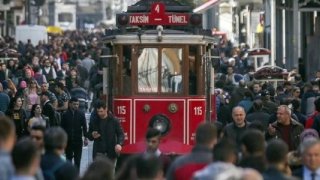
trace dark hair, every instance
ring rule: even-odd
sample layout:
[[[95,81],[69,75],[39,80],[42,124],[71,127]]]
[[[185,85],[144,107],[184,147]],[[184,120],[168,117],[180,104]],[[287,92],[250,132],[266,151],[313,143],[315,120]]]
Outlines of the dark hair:
[[[138,157],[138,155],[131,155],[133,156],[129,156],[128,158],[121,167],[116,176],[116,178],[117,180],[132,179],[137,179],[137,177],[133,177],[134,175],[136,176],[136,173],[132,174],[133,171],[137,171],[135,170],[136,166],[136,161]]]
[[[266,129],[262,123],[258,120],[255,120],[248,125],[248,129],[252,129],[260,131],[261,133],[265,133]]]
[[[95,106],[96,109],[100,109],[101,108],[105,109],[107,107],[106,103],[102,101],[98,101]]]
[[[34,117],[35,116],[35,112],[34,112],[37,106],[38,106],[42,107],[38,104],[36,104],[32,105],[32,106],[30,114],[30,118]]]
[[[27,137],[20,140],[16,143],[13,149],[11,154],[13,163],[17,171],[22,170],[23,170],[27,168],[30,168],[31,165],[33,160],[37,157],[41,158],[40,157],[40,152],[39,152],[36,144],[31,138]]]
[[[302,78],[301,74],[296,74],[294,77],[295,82],[296,81],[298,81],[302,80]]]
[[[41,131],[44,135],[46,130],[46,129],[47,128],[42,125],[36,124],[38,125],[33,125],[31,128],[31,130]]]
[[[315,108],[319,113],[320,111],[320,98],[317,98],[314,102]]]
[[[34,66],[33,69],[34,72],[39,72],[40,71],[40,67],[38,66]]]
[[[0,116],[0,142],[3,142],[7,140],[10,136],[14,136],[14,133],[12,132],[15,132],[15,126],[12,120],[11,121],[8,117],[4,116]]]
[[[138,156],[136,160],[136,171],[138,179],[154,179],[161,170],[162,172],[163,166],[161,160],[156,156],[152,154],[148,153],[139,155]]]
[[[258,99],[256,100],[254,100],[253,104],[253,108],[255,112],[258,111],[262,110],[263,107],[262,100]]]
[[[266,156],[267,160],[269,163],[274,164],[280,163],[285,161],[287,156],[288,150],[288,146],[283,140],[279,139],[274,139],[270,141],[269,140],[266,150]]]
[[[246,131],[245,131],[243,135],[241,137],[241,144],[245,146],[246,149],[249,154],[253,154],[257,152],[264,152],[265,146],[265,142],[263,134],[258,130],[250,129]]]
[[[77,97],[73,97],[68,101],[71,102],[78,102],[79,101]]]
[[[19,98],[22,100],[23,98],[20,96],[16,96],[14,97],[10,100],[8,111],[9,110],[13,110],[14,107],[16,103]]]
[[[252,101],[253,99],[253,93],[252,95],[251,91],[247,90],[244,92],[244,97],[251,99],[249,100]]]
[[[146,135],[146,139],[149,139],[154,137],[161,136],[161,132],[157,129],[153,128],[148,128]]]
[[[64,148],[64,147],[67,143],[67,133],[60,127],[54,127],[47,129],[45,133],[44,139],[45,149],[47,151],[52,151],[56,149],[60,149]]]
[[[196,131],[196,143],[199,144],[205,145],[211,142],[213,139],[217,139],[217,129],[215,125],[211,123],[207,122],[206,122],[199,125]]]
[[[297,99],[293,99],[291,102],[293,110],[298,110],[300,106],[300,101]]]
[[[49,99],[50,95],[48,92],[44,92],[40,94],[42,95],[40,96],[47,96]]]
[[[113,168],[114,168],[113,164],[109,159],[105,158],[97,158],[96,160],[92,162],[81,179],[82,180],[98,180],[109,179],[113,179]]]
[[[214,123],[217,129],[217,137],[220,138],[223,132],[224,128],[224,127],[223,123],[219,121],[215,121]]]
[[[62,89],[64,89],[64,87],[65,87],[63,83],[59,82],[56,82],[55,87]]]
[[[231,139],[227,138],[222,138],[215,146],[213,149],[213,160],[216,161],[220,161],[227,162],[232,155],[235,155],[236,157],[237,150],[237,146],[235,142]]]

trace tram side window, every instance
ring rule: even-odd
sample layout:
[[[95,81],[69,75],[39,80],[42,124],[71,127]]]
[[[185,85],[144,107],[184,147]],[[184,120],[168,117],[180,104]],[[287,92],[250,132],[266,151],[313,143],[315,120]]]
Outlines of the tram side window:
[[[131,95],[132,91],[131,80],[131,46],[123,46],[123,64],[122,68],[123,84],[123,89],[124,95]]]
[[[139,50],[138,63],[138,92],[143,93],[158,92],[158,60],[159,62],[158,49],[156,48],[143,48]]]
[[[197,87],[196,85],[197,81],[196,70],[196,55],[197,47],[195,46],[190,46],[189,55],[189,94],[192,95],[196,95],[197,91]]]
[[[164,48],[162,49],[161,74],[161,92],[176,93],[181,93],[182,91],[182,81],[183,77],[182,76],[182,48]]]

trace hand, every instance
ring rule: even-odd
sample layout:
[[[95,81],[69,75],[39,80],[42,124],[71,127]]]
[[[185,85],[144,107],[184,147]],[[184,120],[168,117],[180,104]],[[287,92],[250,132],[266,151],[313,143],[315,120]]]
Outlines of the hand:
[[[269,123],[268,132],[270,135],[275,135],[276,131],[276,129],[270,124]]]
[[[96,139],[100,137],[101,136],[97,131],[93,131],[92,134],[93,138]]]
[[[292,176],[292,171],[289,165],[290,164],[286,164],[284,168],[283,173],[288,176]]]
[[[84,138],[83,146],[87,146],[88,144],[88,139],[86,138]]]
[[[115,146],[115,151],[118,155],[121,151],[122,149],[122,146],[118,144],[116,145]]]

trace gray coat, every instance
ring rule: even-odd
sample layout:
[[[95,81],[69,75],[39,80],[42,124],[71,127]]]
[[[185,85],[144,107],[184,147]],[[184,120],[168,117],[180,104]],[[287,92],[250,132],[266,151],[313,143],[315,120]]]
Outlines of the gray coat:
[[[0,180],[7,180],[13,177],[14,173],[14,166],[13,166],[11,158],[10,153],[2,150],[0,150],[0,163],[1,161],[0,170]]]

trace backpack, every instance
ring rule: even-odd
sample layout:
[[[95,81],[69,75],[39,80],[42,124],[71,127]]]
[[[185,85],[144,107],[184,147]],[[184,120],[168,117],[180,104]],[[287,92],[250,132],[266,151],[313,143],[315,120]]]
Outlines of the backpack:
[[[45,180],[56,180],[55,173],[59,168],[63,166],[65,162],[64,161],[60,161],[57,163],[52,167],[48,169],[44,170],[43,171],[43,175]]]
[[[312,114],[312,115],[308,117],[305,123],[305,129],[307,129],[312,128],[314,121],[315,117],[320,113],[316,111]]]

